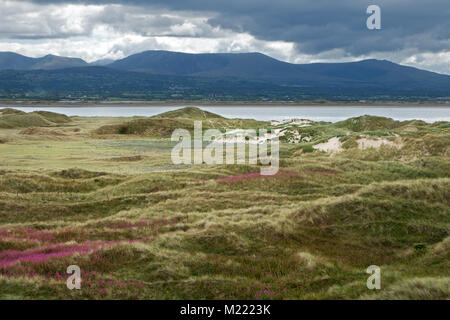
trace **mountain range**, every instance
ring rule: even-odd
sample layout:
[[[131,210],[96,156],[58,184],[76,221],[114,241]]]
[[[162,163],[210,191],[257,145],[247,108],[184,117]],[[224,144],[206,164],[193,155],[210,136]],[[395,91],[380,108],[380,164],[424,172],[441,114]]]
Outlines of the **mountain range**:
[[[378,84],[408,82],[411,86],[414,82],[421,83],[430,81],[435,85],[439,86],[441,81],[448,85],[450,76],[417,69],[412,67],[403,66],[384,60],[378,60],[372,59],[355,62],[341,63],[292,64],[280,61],[260,53],[241,53],[189,54],[176,52],[158,51],[146,51],[109,64],[108,67],[121,70],[180,76],[233,77],[247,79],[269,79],[289,83],[334,83],[338,85],[344,82],[357,83]]]
[[[0,52],[0,97],[41,97],[54,98],[75,97],[147,99],[177,99],[262,100],[336,99],[351,100],[357,99],[394,100],[425,99],[450,99],[450,76],[401,65],[384,60],[365,60],[356,62],[332,63],[294,64],[280,61],[260,53],[230,53],[192,54],[164,51],[145,51],[116,61],[100,60],[89,64],[81,59],[48,55],[41,58],[31,58],[10,52]]]
[[[43,57],[39,58],[32,58],[21,55],[16,53],[10,52],[0,52],[0,70],[37,70],[60,69],[75,67],[81,67],[90,65],[83,60],[79,58],[74,58],[62,57],[54,55],[47,55]]]

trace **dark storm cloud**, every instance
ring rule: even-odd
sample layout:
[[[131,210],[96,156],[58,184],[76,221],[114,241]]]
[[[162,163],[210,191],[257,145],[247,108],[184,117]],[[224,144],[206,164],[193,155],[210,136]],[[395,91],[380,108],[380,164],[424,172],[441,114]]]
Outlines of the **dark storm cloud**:
[[[62,1],[36,0],[35,3],[77,3],[100,4],[121,3],[125,5],[133,5],[161,10],[202,12],[215,13],[215,17],[207,21],[210,25],[217,26],[239,32],[247,32],[262,40],[278,40],[294,42],[301,52],[314,54],[340,48],[349,55],[361,55],[373,52],[396,51],[407,49],[415,49],[422,51],[437,52],[450,49],[450,0],[444,0],[289,0],[251,0],[247,1],[237,0],[219,1],[207,0],[145,1],[141,0],[127,1]],[[382,29],[375,31],[366,30],[366,8],[371,4],[378,4],[382,10]]]

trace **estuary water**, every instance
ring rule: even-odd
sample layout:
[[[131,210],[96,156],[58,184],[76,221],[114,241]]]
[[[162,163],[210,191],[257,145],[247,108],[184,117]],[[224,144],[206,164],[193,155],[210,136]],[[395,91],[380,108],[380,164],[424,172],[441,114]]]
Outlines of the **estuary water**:
[[[229,118],[238,118],[253,119],[265,121],[297,118],[318,121],[336,122],[350,118],[365,115],[370,115],[387,117],[402,121],[416,119],[428,122],[445,121],[450,121],[450,106],[416,106],[412,107],[404,106],[399,107],[381,106],[282,106],[232,105],[222,106],[216,105],[210,106],[201,104],[200,108],[220,115]],[[117,117],[150,116],[184,107],[184,105],[160,105],[116,104],[107,105],[103,104],[81,105],[56,105],[41,106],[34,106],[14,105],[13,108],[28,112],[40,110],[50,111],[65,114],[69,116],[82,116],[91,117],[95,116],[104,117]],[[1,108],[9,106],[5,105],[0,107]]]

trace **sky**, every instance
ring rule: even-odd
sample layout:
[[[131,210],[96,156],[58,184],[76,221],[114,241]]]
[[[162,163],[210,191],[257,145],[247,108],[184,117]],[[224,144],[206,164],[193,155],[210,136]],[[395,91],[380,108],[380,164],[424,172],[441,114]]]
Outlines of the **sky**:
[[[133,0],[129,1],[91,0],[82,1],[72,0],[57,1],[53,0],[0,0],[0,51],[11,51],[32,57],[38,57],[50,54],[82,58],[88,62],[104,59],[118,59],[147,50],[166,50],[193,53],[238,52],[260,52],[281,60],[293,63],[331,62],[355,61],[372,58],[383,59],[436,72],[450,74],[450,0],[221,0]],[[370,15],[366,12],[368,5],[378,5],[381,10],[381,30],[369,30],[365,24]]]

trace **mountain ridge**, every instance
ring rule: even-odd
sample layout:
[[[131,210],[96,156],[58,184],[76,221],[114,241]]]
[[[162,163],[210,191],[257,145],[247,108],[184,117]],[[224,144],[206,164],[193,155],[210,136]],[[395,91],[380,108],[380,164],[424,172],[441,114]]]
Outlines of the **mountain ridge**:
[[[33,58],[22,55],[12,52],[0,52],[0,70],[42,70],[61,69],[73,67],[77,67],[88,66],[89,64],[83,60],[79,58],[64,57],[50,54],[37,58]]]
[[[231,77],[249,80],[257,80],[270,81],[284,85],[314,85],[339,86],[356,84],[363,87],[380,86],[407,87],[416,88],[434,86],[435,89],[445,89],[450,87],[450,76],[407,66],[400,65],[387,60],[370,59],[352,62],[328,63],[294,64],[277,60],[261,53],[236,53],[190,54],[158,50],[156,51],[146,51],[126,57],[106,66],[114,69],[155,74],[178,76],[213,77]]]
[[[313,67],[327,67],[346,66],[362,64],[373,64],[395,66],[400,66],[446,76],[450,76],[413,67],[397,64],[388,60],[368,59],[350,62],[324,63],[295,64],[279,60],[258,52],[238,53],[187,53],[158,50],[148,50],[125,57],[105,66],[117,69],[131,71],[146,72],[158,74],[183,75],[218,75],[210,71],[208,72],[204,70],[212,65],[218,67],[226,67],[235,66],[242,67],[239,71],[248,75],[250,67],[259,67],[261,63],[265,63],[265,68],[271,67],[275,67],[282,71],[289,70],[290,72],[297,71],[303,71]],[[171,71],[174,65],[168,65],[169,62],[176,63],[175,66],[182,64],[183,70],[176,72]],[[204,63],[199,70],[194,70],[201,58]],[[230,76],[232,74],[224,72],[220,75]],[[218,59],[212,61],[214,57]]]
[[[100,97],[104,98],[117,97],[131,99],[181,99],[262,100],[331,99],[339,100],[378,99],[392,99],[397,100],[429,98],[450,100],[450,76],[401,65],[385,60],[370,59],[352,62],[330,63],[294,64],[280,61],[260,53],[226,53],[190,54],[158,50],[139,53],[106,65],[89,64],[79,58],[69,58],[50,55],[39,58],[29,58],[13,53],[0,53],[0,98],[21,97],[46,97],[50,94],[58,98],[73,97]],[[6,65],[9,69],[1,70]]]

